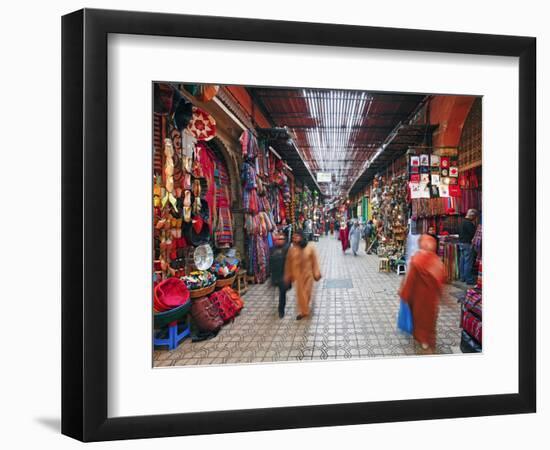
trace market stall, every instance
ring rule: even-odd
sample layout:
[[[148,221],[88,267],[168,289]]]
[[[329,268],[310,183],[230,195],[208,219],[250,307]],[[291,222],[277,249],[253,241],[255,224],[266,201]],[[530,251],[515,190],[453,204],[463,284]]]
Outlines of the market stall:
[[[215,333],[219,328],[216,320],[203,320],[205,315],[213,316],[220,315],[225,322],[231,318],[224,312],[231,304],[220,302],[216,289],[231,288],[231,283],[223,280],[233,281],[241,261],[233,247],[235,238],[231,205],[231,185],[228,167],[216,138],[217,126],[215,119],[208,113],[194,104],[177,86],[158,82],[154,86],[153,139],[153,236],[154,268],[153,277],[155,314],[170,315],[171,310],[177,308],[181,315],[172,315],[170,322],[155,320],[159,328],[155,331],[157,344],[171,346],[175,343],[163,340],[162,334],[175,335],[177,340],[185,334],[177,332],[178,322],[191,322],[198,330],[187,332],[195,339],[202,333]],[[203,101],[216,93],[216,87],[202,86],[201,91],[195,92]],[[181,308],[189,303],[190,307]]]

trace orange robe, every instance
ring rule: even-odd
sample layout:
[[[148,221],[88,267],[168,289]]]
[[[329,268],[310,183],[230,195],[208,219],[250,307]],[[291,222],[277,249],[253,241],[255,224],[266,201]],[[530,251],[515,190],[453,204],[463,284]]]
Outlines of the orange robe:
[[[436,324],[439,308],[439,304],[442,288],[445,278],[445,272],[443,263],[435,253],[423,250],[419,250],[411,259],[408,266],[406,277],[400,291],[400,297],[409,304],[413,317],[413,335],[416,340],[421,343],[425,343],[434,349],[436,341]]]
[[[285,265],[285,281],[288,283],[295,283],[297,302],[297,308],[298,314],[305,316],[309,315],[310,309],[310,302],[313,285],[313,281],[319,281],[321,277],[317,253],[313,244],[309,243],[304,249],[293,244],[288,251],[287,258]]]

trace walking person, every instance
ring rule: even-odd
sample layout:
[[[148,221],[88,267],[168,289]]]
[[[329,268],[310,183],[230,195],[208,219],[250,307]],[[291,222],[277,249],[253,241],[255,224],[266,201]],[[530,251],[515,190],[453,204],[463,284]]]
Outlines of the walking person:
[[[371,252],[369,248],[371,243],[371,238],[373,233],[374,227],[373,222],[372,220],[368,220],[368,221],[364,228],[363,229],[363,237],[365,240],[365,253],[370,254]]]
[[[312,240],[313,232],[313,224],[311,219],[306,219],[304,222],[304,224],[303,229],[305,234],[304,236],[308,242]]]
[[[461,225],[459,231],[459,241],[460,255],[459,264],[460,280],[470,285],[475,284],[476,278],[473,272],[473,266],[475,259],[475,251],[472,246],[472,241],[475,234],[478,211],[474,209],[468,209],[465,219]]]
[[[279,297],[278,310],[279,318],[283,318],[285,314],[286,300],[286,293],[290,286],[284,281],[285,266],[289,245],[286,241],[284,233],[279,232],[274,237],[274,246],[271,252],[270,258],[271,278],[271,284],[279,289]]]
[[[350,243],[352,251],[354,256],[357,256],[357,253],[359,249],[359,247],[361,236],[361,225],[356,221],[358,220],[354,220],[350,228],[349,235]]]
[[[439,309],[440,298],[445,277],[445,270],[442,262],[435,252],[435,238],[425,234],[419,238],[419,249],[409,262],[406,276],[399,292],[400,298],[409,305],[413,318],[413,336],[420,344],[424,351],[435,350],[436,340],[436,325]]]
[[[344,224],[339,230],[339,239],[341,243],[343,253],[345,254],[346,250],[350,247],[349,238],[349,233],[348,235],[349,230]]]
[[[297,304],[296,306],[297,312],[296,320],[300,320],[306,317],[310,314],[310,303],[313,285],[313,281],[319,281],[321,276],[317,254],[315,247],[312,243],[308,243],[304,237],[302,232],[298,231],[292,237],[292,245],[288,251],[285,269],[284,280],[286,284],[295,283]]]

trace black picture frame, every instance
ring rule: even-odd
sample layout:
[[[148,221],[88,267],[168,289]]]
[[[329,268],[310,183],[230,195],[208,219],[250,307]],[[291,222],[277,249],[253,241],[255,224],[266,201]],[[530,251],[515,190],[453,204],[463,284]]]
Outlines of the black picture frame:
[[[342,425],[536,412],[536,38],[525,37],[264,20],[85,9],[62,17],[62,433],[83,441],[92,441]],[[273,408],[111,418],[107,416],[108,383],[107,376],[107,275],[108,271],[107,216],[107,36],[112,33],[159,36],[171,36],[230,40],[472,54],[519,57],[519,218],[519,290],[516,294],[519,307],[519,392],[511,394]]]

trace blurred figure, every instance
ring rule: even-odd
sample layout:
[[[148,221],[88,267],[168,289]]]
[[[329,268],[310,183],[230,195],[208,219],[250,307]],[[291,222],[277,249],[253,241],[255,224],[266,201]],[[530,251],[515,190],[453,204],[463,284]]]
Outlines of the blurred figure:
[[[371,243],[371,240],[374,228],[373,221],[369,220],[365,226],[363,230],[363,236],[365,240],[365,253],[370,254],[371,252],[369,248]]]
[[[470,285],[475,284],[475,276],[473,273],[473,266],[475,259],[475,251],[472,247],[472,242],[476,229],[476,222],[478,214],[478,211],[474,209],[468,209],[465,219],[461,225],[459,231],[459,239],[460,255],[459,264],[460,280]]]
[[[331,225],[329,220],[328,217],[325,221],[325,236],[327,236],[329,232],[329,231],[333,231],[331,229]],[[332,235],[332,232],[331,233]]]
[[[340,227],[339,234],[339,240],[341,241],[342,249],[342,250],[345,255],[345,251],[350,247],[348,229],[345,224]]]
[[[306,240],[310,241],[312,240],[313,230],[313,224],[311,219],[306,219],[304,223],[303,229],[304,231]]]
[[[331,218],[330,221],[330,234],[332,235],[334,234],[335,226],[335,222],[333,218]]]
[[[445,278],[445,272],[443,264],[435,252],[435,240],[431,236],[424,234],[419,238],[419,249],[411,259],[407,270],[407,274],[399,293],[400,297],[409,305],[413,318],[413,336],[421,345],[424,350],[435,350],[436,338],[436,325],[442,288]]]
[[[321,276],[317,254],[313,244],[308,243],[301,232],[296,232],[292,238],[292,245],[288,251],[285,267],[284,282],[288,285],[294,282],[296,286],[297,308],[298,314],[295,320],[300,320],[310,314],[310,302],[313,285],[313,281],[319,281]]]
[[[357,220],[354,220],[350,228],[349,235],[350,243],[353,254],[356,256],[359,249],[359,245],[361,237],[361,227]]]
[[[271,284],[279,288],[279,299],[278,308],[279,318],[283,318],[285,314],[286,300],[286,293],[289,287],[289,286],[284,280],[285,266],[289,245],[286,241],[285,235],[281,232],[274,235],[274,246],[271,252],[270,258],[271,278]]]
[[[338,220],[335,220],[334,225],[334,229],[339,240],[340,223]]]

